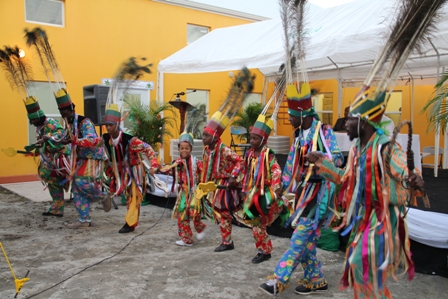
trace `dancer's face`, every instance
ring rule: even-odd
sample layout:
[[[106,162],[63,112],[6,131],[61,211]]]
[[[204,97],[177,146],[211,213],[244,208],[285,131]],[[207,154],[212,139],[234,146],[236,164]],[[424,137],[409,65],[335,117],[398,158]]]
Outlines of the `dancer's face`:
[[[191,155],[191,151],[192,149],[190,144],[186,142],[181,142],[179,145],[179,154],[182,159],[186,159],[187,158]]]
[[[43,125],[44,121],[45,121],[45,117],[40,117],[42,118],[31,119],[30,118],[29,123],[35,126],[35,127],[39,127],[39,126]]]
[[[63,109],[65,110],[60,110],[60,112],[61,116],[65,119],[67,119],[68,123],[72,124],[74,120],[74,112],[75,111],[71,110]]]
[[[346,121],[345,128],[349,137],[350,141],[353,141],[354,139],[359,137],[360,133],[357,129],[362,130],[361,126],[357,126],[360,121],[360,119],[356,117],[351,116],[351,114],[349,114]]]
[[[118,128],[117,124],[106,124],[106,128],[108,133],[109,133],[109,135],[115,138],[118,134]]]
[[[204,131],[202,136],[203,144],[206,146],[208,146],[212,144],[213,140],[213,135],[209,134],[208,132]]]
[[[303,119],[302,117],[289,114],[289,118],[288,119],[293,127],[295,128],[293,129],[299,128],[302,124]]]
[[[249,142],[251,146],[251,148],[255,149],[255,150],[259,148],[262,144],[262,137],[256,134],[251,133],[250,136]]]

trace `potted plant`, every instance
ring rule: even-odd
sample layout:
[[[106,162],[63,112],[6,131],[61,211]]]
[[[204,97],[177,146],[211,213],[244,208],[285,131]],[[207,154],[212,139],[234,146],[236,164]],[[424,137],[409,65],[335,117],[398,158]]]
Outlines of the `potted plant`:
[[[125,101],[129,109],[129,118],[132,123],[130,130],[130,134],[149,144],[157,152],[158,152],[163,141],[165,135],[171,137],[173,136],[170,130],[173,128],[176,122],[176,118],[171,116],[160,116],[164,112],[171,111],[175,116],[176,112],[170,104],[166,103],[160,103],[156,101],[151,101],[150,105],[143,104],[138,100],[130,99]]]
[[[250,129],[255,123],[258,117],[262,111],[264,106],[260,103],[250,103],[250,104],[245,107],[245,108],[241,110],[235,115],[235,119],[232,123],[233,126],[240,126],[246,128],[247,132],[247,134],[243,135],[247,142],[248,141],[250,137]]]

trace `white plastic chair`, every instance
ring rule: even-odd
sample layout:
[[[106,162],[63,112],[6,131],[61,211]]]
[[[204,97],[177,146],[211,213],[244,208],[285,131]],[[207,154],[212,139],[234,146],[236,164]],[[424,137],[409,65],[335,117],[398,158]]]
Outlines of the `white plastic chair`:
[[[244,157],[247,150],[247,149],[251,148],[249,143],[237,143],[237,141],[241,141],[242,139],[246,139],[247,130],[245,127],[239,126],[231,126],[230,129],[231,141],[230,146],[235,153],[240,154]]]
[[[427,157],[434,156],[435,154],[435,147],[433,146],[427,146],[423,148],[421,152],[422,163],[422,167],[425,166],[433,167],[433,164],[425,163],[423,163],[423,159]],[[439,156],[438,167],[441,168],[442,166],[442,162],[443,148],[441,147],[439,147]]]

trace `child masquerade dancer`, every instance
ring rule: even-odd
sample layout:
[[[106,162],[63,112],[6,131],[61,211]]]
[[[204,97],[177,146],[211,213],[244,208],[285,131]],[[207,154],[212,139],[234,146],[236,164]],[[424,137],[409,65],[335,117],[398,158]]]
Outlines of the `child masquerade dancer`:
[[[58,121],[45,116],[44,112],[40,108],[37,98],[33,95],[32,76],[31,68],[25,58],[20,57],[18,47],[11,48],[6,46],[4,50],[0,50],[0,63],[4,66],[3,68],[9,75],[11,86],[16,88],[22,96],[27,112],[29,122],[36,127],[36,131],[37,141],[35,145],[39,155],[38,174],[40,178],[47,186],[53,201],[51,207],[42,215],[49,216],[63,217],[64,208],[64,188],[69,186],[63,182],[70,173],[70,168],[68,156],[70,155],[70,147],[59,143],[64,134],[64,130]]]
[[[228,189],[218,189],[208,195],[205,203],[209,205],[206,214],[217,222],[220,226],[222,241],[221,245],[215,248],[215,252],[220,252],[234,249],[234,244],[231,238],[232,226],[232,213],[240,208],[240,199],[237,191],[235,188],[237,184],[237,176],[239,175],[242,161],[240,156],[234,152],[227,146],[222,143],[220,137],[230,121],[242,106],[247,95],[253,88],[254,77],[247,68],[243,68],[239,74],[234,79],[226,99],[218,111],[214,113],[204,130],[202,139],[205,146],[203,154],[203,171],[201,181],[203,183],[212,181],[219,186],[228,186]]]
[[[285,289],[289,283],[292,273],[299,264],[304,268],[304,275],[295,291],[300,294],[305,295],[316,292],[326,292],[329,287],[321,269],[322,265],[316,256],[316,245],[320,235],[320,230],[325,221],[328,226],[334,216],[328,211],[334,210],[335,204],[335,185],[318,176],[306,160],[305,155],[310,152],[318,150],[323,153],[337,166],[343,165],[343,156],[337,145],[337,141],[331,126],[322,124],[312,105],[311,90],[306,74],[304,63],[304,43],[299,37],[292,47],[288,44],[284,46],[288,57],[284,69],[285,74],[289,119],[294,129],[294,141],[289,154],[282,177],[283,187],[283,192],[278,192],[279,197],[286,193],[295,194],[295,202],[294,211],[286,224],[295,228],[291,238],[290,246],[280,259],[274,271],[274,275],[268,277],[268,281],[259,286],[266,293],[275,295]],[[286,36],[294,36],[303,37],[303,32],[293,33],[304,26],[300,23],[304,16],[305,1],[280,1],[280,2],[283,13],[283,23]],[[294,83],[292,77],[301,77],[303,81],[300,86],[301,92],[297,91],[298,82]],[[297,70],[293,69],[292,61],[299,63]],[[290,57],[290,48],[294,48],[292,54],[295,60]],[[293,71],[301,72],[296,76],[292,75]],[[291,15],[300,17],[290,18]],[[298,48],[302,51],[294,51]]]
[[[341,192],[346,212],[339,228],[347,227],[342,234],[350,233],[343,275],[341,282],[343,288],[350,286],[354,292],[354,298],[393,298],[386,285],[388,275],[395,277],[396,272],[400,267],[410,280],[414,277],[414,265],[411,258],[410,243],[407,231],[405,212],[407,202],[416,203],[415,197],[409,195],[420,196],[421,192],[412,193],[410,189],[423,190],[423,181],[421,176],[413,171],[413,155],[404,151],[386,136],[381,121],[397,77],[408,56],[419,43],[428,39],[428,28],[434,27],[434,20],[439,9],[446,1],[409,0],[401,2],[389,39],[375,62],[369,75],[350,108],[346,129],[351,140],[358,138],[350,150],[347,165],[344,170],[337,169],[317,152],[310,153],[307,157],[310,163],[315,163],[319,174],[328,179],[342,185]],[[371,81],[380,69],[384,69],[375,92],[369,93]]]
[[[171,162],[171,164],[161,169],[161,171],[167,171],[172,168],[172,171],[175,178],[174,181],[178,186],[176,202],[173,211],[173,218],[178,220],[178,233],[181,240],[175,241],[178,246],[190,246],[194,243],[192,230],[189,223],[192,219],[194,228],[197,232],[196,239],[201,241],[205,236],[205,231],[206,226],[201,220],[201,201],[195,197],[195,191],[200,181],[203,168],[202,162],[191,154],[194,142],[193,136],[189,133],[185,132],[180,135],[178,147],[179,149],[179,158]]]

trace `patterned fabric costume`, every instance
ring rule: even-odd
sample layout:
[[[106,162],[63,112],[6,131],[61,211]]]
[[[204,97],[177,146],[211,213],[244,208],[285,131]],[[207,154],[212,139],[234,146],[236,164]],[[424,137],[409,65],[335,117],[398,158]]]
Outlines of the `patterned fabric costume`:
[[[242,159],[227,146],[223,144],[220,138],[226,127],[243,105],[245,100],[254,88],[254,81],[255,77],[245,66],[233,79],[226,98],[218,111],[215,112],[205,126],[204,131],[211,136],[213,136],[211,143],[204,148],[203,157],[203,170],[201,183],[206,183],[212,181],[219,186],[228,186],[230,177],[236,179],[240,172]],[[208,194],[207,199],[209,206],[206,201],[204,205],[205,213],[217,222],[220,226],[222,241],[221,245],[214,250],[217,252],[234,249],[234,245],[231,240],[232,224],[232,213],[236,211],[240,208],[240,199],[237,190],[221,189],[217,189],[213,192]],[[213,149],[209,149],[212,144]]]
[[[385,283],[389,274],[395,278],[395,274],[400,266],[411,280],[414,275],[414,266],[411,258],[410,245],[404,212],[407,201],[414,202],[415,198],[410,197],[413,193],[407,190],[405,176],[413,177],[410,183],[414,188],[423,185],[421,176],[409,171],[407,161],[413,161],[412,153],[408,157],[403,150],[384,134],[384,125],[381,120],[386,108],[397,77],[411,52],[418,47],[417,43],[427,39],[430,31],[434,28],[438,9],[439,10],[447,0],[405,0],[399,2],[398,12],[389,37],[374,63],[370,72],[351,106],[347,127],[350,136],[359,138],[351,148],[345,170],[338,170],[322,157],[315,162],[319,173],[328,179],[342,184],[341,193],[345,207],[345,215],[340,227],[346,226],[344,233],[351,231],[348,247],[346,253],[345,271],[341,282],[343,287],[352,286],[355,298],[393,298]],[[372,91],[371,84],[380,70],[382,71],[377,87]],[[422,195],[419,191],[413,194]]]
[[[104,143],[109,155],[109,162],[105,170],[106,175],[111,179],[109,187],[109,192],[114,195],[120,195],[124,194],[126,198],[127,212],[125,218],[126,223],[132,228],[137,228],[140,211],[140,205],[146,193],[146,169],[143,162],[147,160],[150,167],[157,168],[158,164],[157,158],[155,153],[151,146],[131,135],[120,131],[118,136],[115,140],[107,133],[102,136]]]
[[[201,161],[195,157],[191,155],[185,159],[180,157],[170,163],[177,166],[173,169],[175,179],[174,181],[177,185],[177,199],[173,211],[172,218],[177,219],[178,227],[178,233],[184,243],[188,245],[194,243],[193,234],[190,225],[190,221],[193,220],[193,225],[198,235],[202,233],[205,230],[206,226],[201,220],[201,201],[195,198],[195,191],[200,181],[203,170],[203,165]],[[192,150],[194,141],[190,133],[184,132],[179,138],[179,146],[183,143],[188,143]]]
[[[270,254],[272,250],[272,243],[267,232],[267,227],[273,223],[282,207],[282,201],[276,198],[275,190],[281,188],[281,170],[273,152],[265,145],[264,145],[259,156],[255,156],[255,151],[252,147],[246,155],[244,162],[244,170],[245,174],[242,183],[243,214],[246,224],[251,224],[256,247],[259,253]]]
[[[21,57],[19,48],[17,47],[4,47],[4,50],[0,50],[0,63],[5,71],[11,86],[17,90],[21,96],[25,106],[30,123],[36,126],[36,134],[38,142],[41,147],[37,147],[35,154],[39,154],[38,174],[40,178],[47,186],[53,201],[52,205],[47,212],[42,213],[46,216],[56,215],[57,216],[63,216],[64,204],[63,180],[68,176],[70,167],[67,157],[70,153],[70,147],[58,143],[64,136],[65,132],[59,123],[55,119],[47,118],[41,108],[35,95],[33,95],[31,67],[24,57]],[[29,148],[36,148],[37,145],[30,145]]]
[[[240,156],[234,152],[227,146],[223,144],[220,138],[219,138],[213,150],[210,150],[208,146],[205,147],[203,154],[203,170],[201,182],[207,182],[212,181],[218,185],[227,186],[229,177],[237,177],[240,172],[242,160]],[[236,211],[240,208],[240,199],[237,190],[217,189],[217,190],[207,195],[207,200],[210,204],[213,211],[213,217],[218,225],[219,223],[222,239],[222,244],[231,244],[232,220],[232,213]]]
[[[389,143],[389,138],[382,134],[375,133],[364,149],[360,150],[360,141],[351,147],[345,170],[335,168],[331,162],[325,159],[316,163],[320,175],[327,179],[343,186],[340,191],[343,196],[346,214],[340,227],[347,226],[344,232],[346,234],[351,230],[348,248],[346,254],[345,270],[342,281],[343,287],[352,286],[355,293],[355,298],[391,298],[391,295],[385,284],[388,275],[394,275],[400,265],[404,265],[404,270],[411,279],[414,274],[414,267],[411,259],[410,246],[406,225],[403,217],[408,191],[401,181],[407,173],[406,154],[399,145]],[[391,155],[387,154],[389,146],[393,146]],[[390,161],[390,172],[386,165],[386,161]]]
[[[317,260],[315,247],[320,236],[320,229],[326,217],[327,223],[331,222],[332,217],[328,215],[328,205],[334,210],[335,206],[335,185],[325,180],[316,173],[305,160],[305,155],[312,150],[318,150],[326,154],[333,161],[334,165],[339,166],[343,164],[343,156],[338,147],[335,135],[329,125],[321,125],[319,120],[314,117],[306,138],[302,129],[294,131],[297,136],[289,153],[282,179],[284,186],[285,192],[295,191],[296,197],[296,210],[287,223],[291,223],[295,228],[291,238],[290,247],[282,256],[274,272],[279,282],[287,284],[293,271],[300,263],[304,270],[304,278],[302,282],[310,288],[316,288],[327,283],[321,269],[321,263]]]
[[[71,157],[72,165],[72,189],[75,207],[79,215],[78,222],[91,222],[89,213],[91,200],[97,198],[102,198],[104,194],[101,189],[101,178],[103,161],[107,159],[104,148],[100,146],[102,138],[97,136],[94,126],[91,120],[75,113],[73,124],[68,124],[68,129],[72,137],[72,153]]]
[[[39,158],[38,174],[42,181],[46,183],[53,201],[52,205],[49,209],[48,212],[55,215],[62,215],[64,211],[64,185],[63,181],[68,177],[70,166],[69,162],[70,148],[67,146],[56,143],[59,140],[64,136],[64,130],[58,121],[51,118],[47,118],[42,126],[36,127],[36,135],[38,140],[43,138],[44,136],[48,136],[49,140],[39,149],[40,159]],[[69,187],[66,182],[66,187]]]

